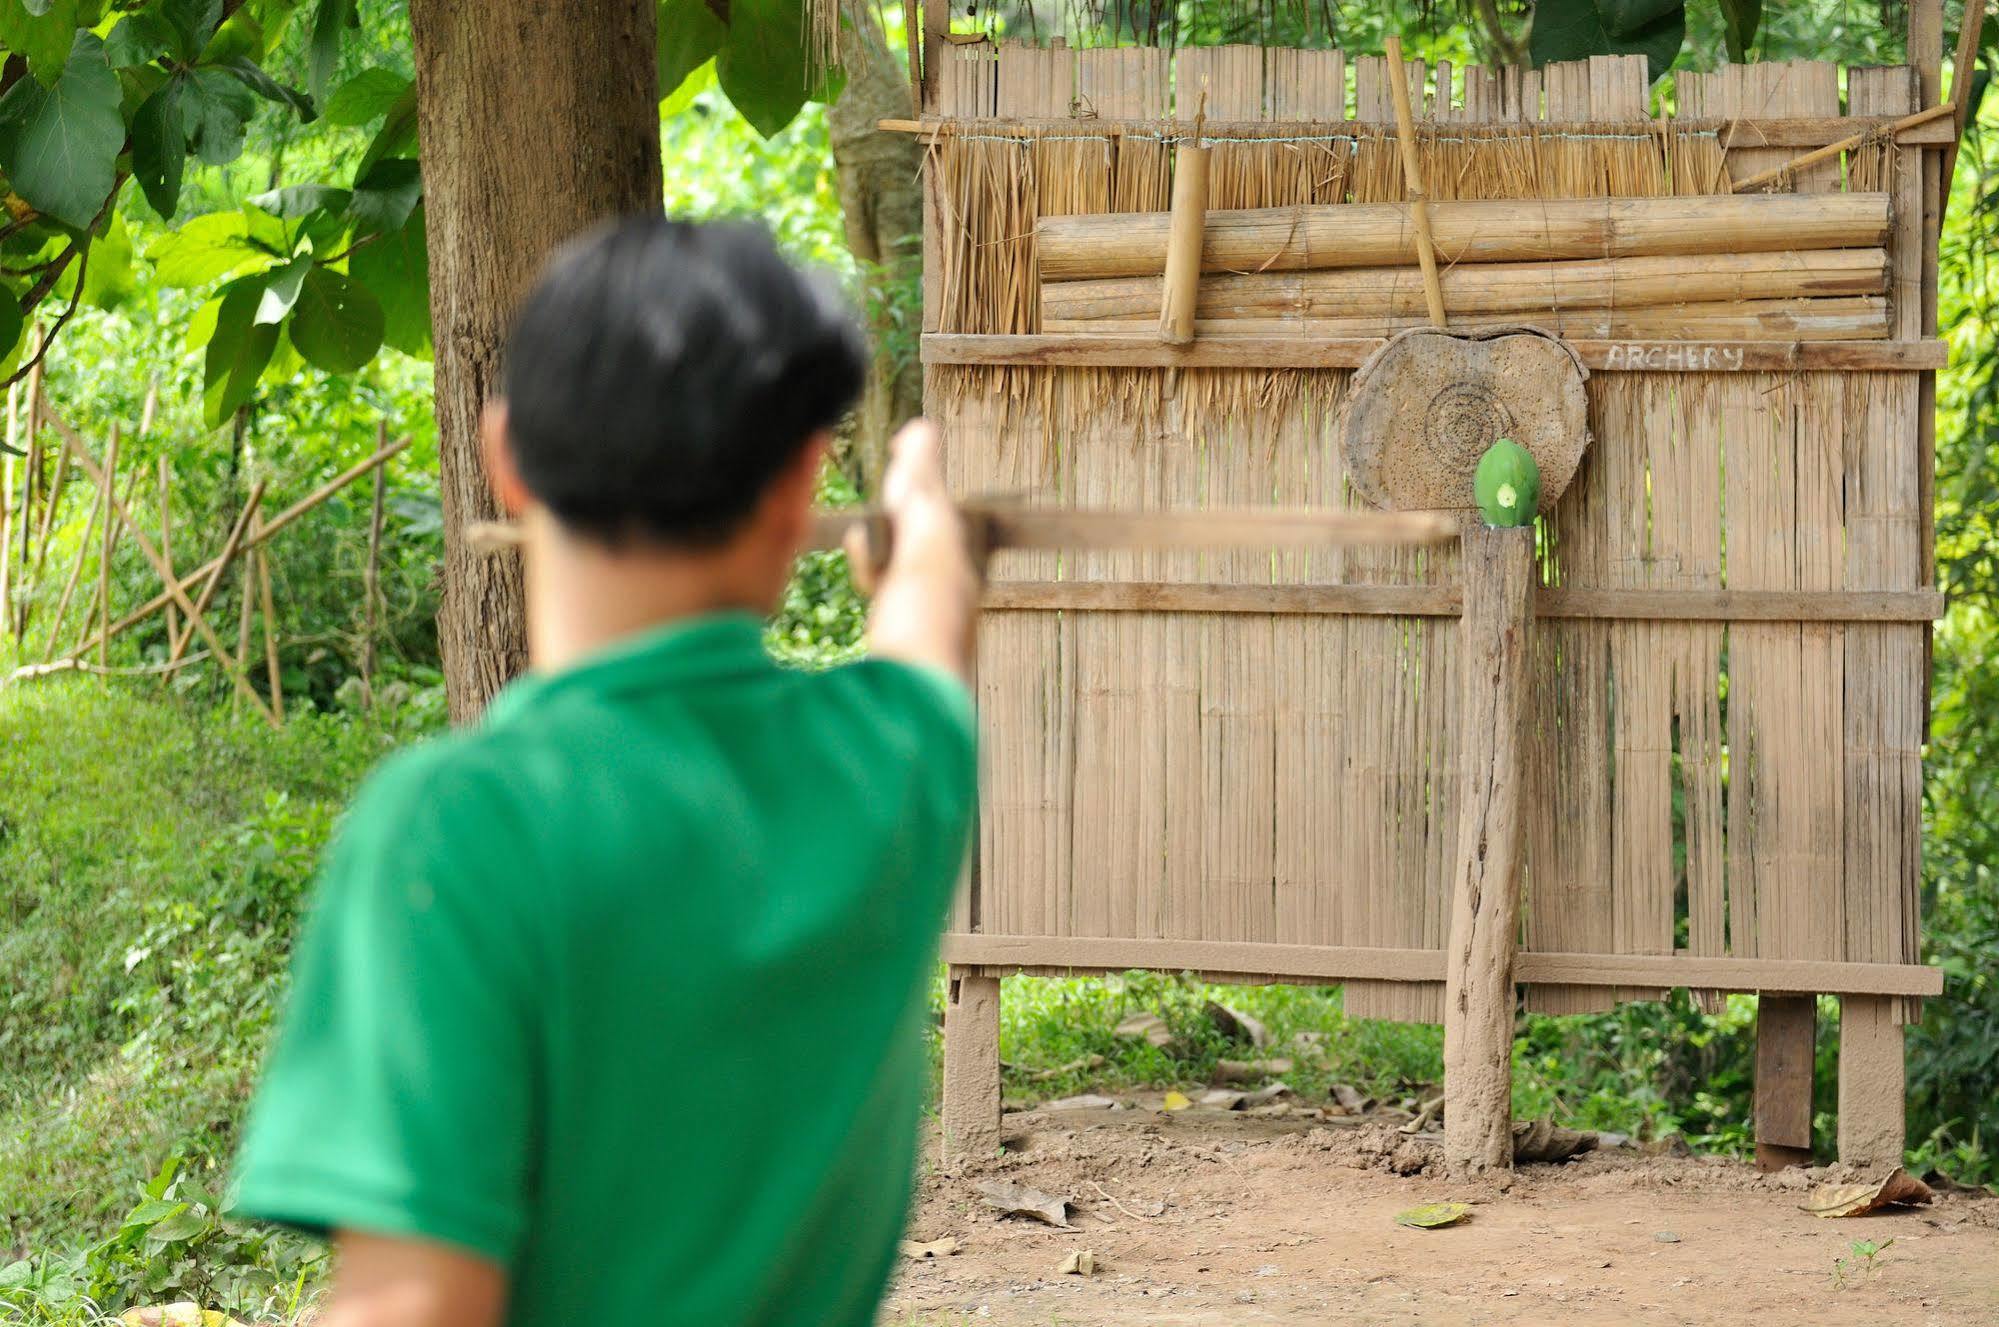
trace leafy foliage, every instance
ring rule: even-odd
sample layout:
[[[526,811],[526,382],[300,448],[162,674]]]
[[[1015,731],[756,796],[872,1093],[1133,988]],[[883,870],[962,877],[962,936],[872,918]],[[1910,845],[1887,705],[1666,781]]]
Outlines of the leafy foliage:
[[[1528,47],[1535,65],[1582,59],[1599,54],[1644,54],[1647,58],[1651,76],[1655,79],[1674,63],[1687,33],[1685,0],[1536,0]]]

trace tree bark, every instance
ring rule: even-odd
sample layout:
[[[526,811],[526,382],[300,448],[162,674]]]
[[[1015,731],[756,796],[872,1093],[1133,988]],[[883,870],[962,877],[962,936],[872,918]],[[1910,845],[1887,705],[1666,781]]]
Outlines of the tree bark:
[[[847,83],[828,111],[829,132],[848,247],[864,271],[870,330],[875,351],[846,466],[858,486],[871,491],[880,478],[890,434],[922,409],[922,372],[916,342],[920,321],[922,196],[920,174],[922,148],[913,135],[880,132],[876,123],[883,118],[906,118],[911,112],[911,91],[906,72],[890,51],[868,0],[848,0],[842,6],[852,27],[841,44]]]
[[[468,523],[497,517],[479,450],[478,423],[483,404],[496,387],[511,314],[552,247],[606,217],[662,207],[653,0],[574,0],[557,6],[528,0],[410,0],[427,220],[445,554],[439,634],[451,718],[460,724],[474,719],[494,693],[527,665],[522,570],[515,557],[480,557],[463,538]]]

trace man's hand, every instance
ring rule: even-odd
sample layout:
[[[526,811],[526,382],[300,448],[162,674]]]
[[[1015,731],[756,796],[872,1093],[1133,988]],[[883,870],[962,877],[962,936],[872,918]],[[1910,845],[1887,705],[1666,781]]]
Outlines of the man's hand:
[[[970,681],[982,570],[968,543],[966,524],[944,484],[939,433],[932,422],[919,418],[906,425],[894,439],[880,498],[893,523],[891,554],[877,586],[869,587],[864,533],[859,527],[848,537],[850,559],[863,588],[875,594],[868,624],[873,655],[942,669]]]
[[[445,1245],[427,1241],[342,1231],[336,1237],[334,1282],[328,1308],[315,1320],[318,1327],[496,1327],[501,1322],[506,1298],[506,1277],[497,1265]]]

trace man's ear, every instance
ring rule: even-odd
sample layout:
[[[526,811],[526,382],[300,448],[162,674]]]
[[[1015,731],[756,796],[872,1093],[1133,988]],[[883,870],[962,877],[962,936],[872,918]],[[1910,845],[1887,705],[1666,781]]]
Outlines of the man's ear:
[[[488,482],[496,502],[508,517],[518,518],[532,501],[532,495],[521,478],[513,452],[507,427],[508,413],[505,401],[497,398],[487,402],[482,411],[480,428],[482,448]]]

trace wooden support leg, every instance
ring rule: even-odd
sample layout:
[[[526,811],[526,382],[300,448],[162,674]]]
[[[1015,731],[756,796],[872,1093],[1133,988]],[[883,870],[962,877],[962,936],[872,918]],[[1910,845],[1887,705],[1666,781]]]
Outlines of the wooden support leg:
[[[994,1155],[1000,1148],[1001,1086],[999,1051],[1000,981],[968,967],[949,967],[944,1032],[942,1127],[943,1162],[947,1166]]]
[[[1779,996],[1759,995],[1756,1027],[1755,1104],[1755,1159],[1759,1170],[1770,1171],[1812,1163],[1812,1105],[1817,1002],[1812,996]]]
[[[1447,956],[1444,1030],[1446,1167],[1457,1173],[1512,1168],[1511,1059],[1515,1009],[1514,960],[1520,911],[1520,779],[1527,713],[1527,657],[1534,575],[1532,527],[1500,530],[1476,524],[1463,533],[1464,613],[1460,629],[1464,677],[1462,736],[1466,777]]]
[[[1850,995],[1841,998],[1839,1061],[1838,1154],[1842,1162],[1901,1164],[1906,1146],[1904,1115],[1905,1089],[1904,1028],[1894,1018],[1894,1001],[1891,997]]]

